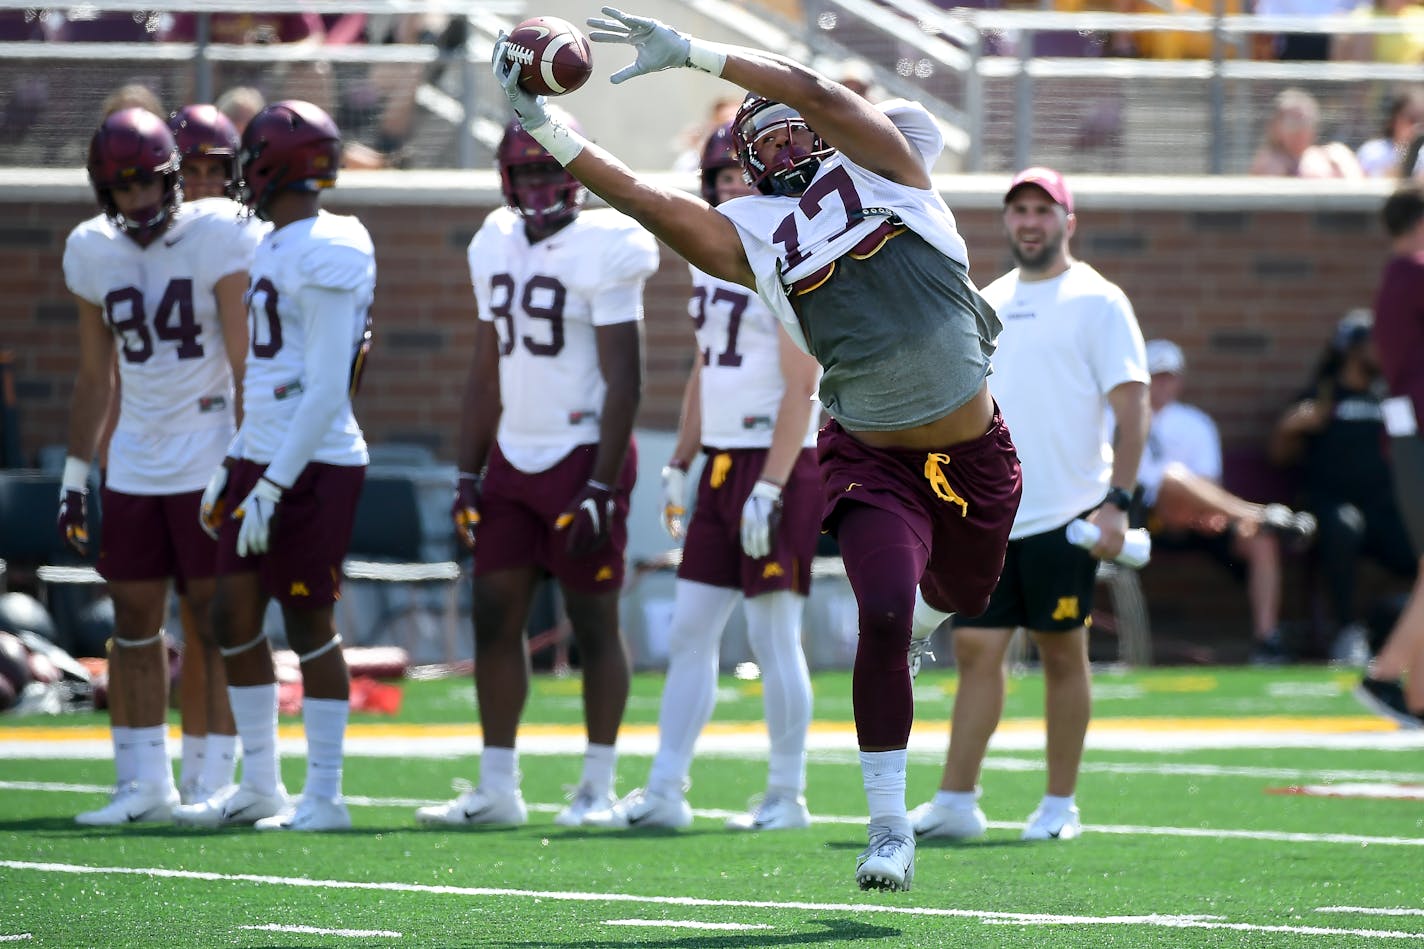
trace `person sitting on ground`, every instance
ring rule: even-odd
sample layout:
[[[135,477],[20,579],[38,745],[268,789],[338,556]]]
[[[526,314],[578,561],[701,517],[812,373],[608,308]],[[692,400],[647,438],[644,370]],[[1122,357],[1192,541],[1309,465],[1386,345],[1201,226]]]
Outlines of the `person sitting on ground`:
[[[1167,339],[1154,339],[1146,343],[1153,417],[1138,479],[1148,513],[1147,521],[1158,549],[1205,549],[1247,581],[1253,631],[1253,664],[1280,664],[1290,658],[1279,631],[1282,538],[1302,547],[1315,534],[1315,520],[1311,514],[1296,512],[1281,504],[1259,504],[1242,499],[1221,487],[1222,457],[1220,438],[1214,421],[1199,408],[1179,402],[1184,383],[1185,358],[1180,347]]]

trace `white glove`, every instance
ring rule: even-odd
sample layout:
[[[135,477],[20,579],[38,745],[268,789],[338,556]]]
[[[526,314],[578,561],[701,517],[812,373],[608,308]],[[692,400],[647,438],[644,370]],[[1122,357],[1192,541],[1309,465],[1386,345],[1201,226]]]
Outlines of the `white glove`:
[[[635,62],[612,75],[611,82],[615,85],[637,76],[676,67],[688,66],[691,47],[690,39],[657,20],[624,13],[612,7],[603,7],[602,12],[611,19],[589,17],[586,25],[597,28],[589,33],[589,39],[594,42],[619,43],[633,46],[637,52]]]
[[[494,47],[492,66],[495,79],[503,89],[515,114],[526,131],[532,131],[547,124],[550,118],[545,107],[545,97],[532,95],[517,84],[521,66],[505,55],[508,35],[501,31]]]
[[[200,525],[205,533],[214,540],[218,539],[225,513],[225,505],[223,499],[229,477],[229,468],[225,465],[220,465],[210,478],[202,494],[200,510]]]
[[[681,540],[685,534],[684,516],[686,512],[685,504],[687,472],[685,468],[669,465],[662,468],[661,476],[663,491],[663,501],[662,520],[664,528],[673,540]]]
[[[266,553],[269,548],[270,525],[283,495],[283,489],[263,476],[234,513],[242,520],[235,551],[241,557]]]
[[[753,488],[743,508],[740,526],[741,544],[745,554],[754,559],[760,559],[770,554],[774,536],[779,525],[782,506],[782,489],[770,481],[759,480]]]

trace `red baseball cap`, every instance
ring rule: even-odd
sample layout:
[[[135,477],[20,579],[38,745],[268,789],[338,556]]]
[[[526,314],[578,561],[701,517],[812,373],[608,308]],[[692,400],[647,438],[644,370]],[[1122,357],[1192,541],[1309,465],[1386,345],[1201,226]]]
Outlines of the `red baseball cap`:
[[[1026,169],[1017,174],[1012,181],[1004,199],[1006,204],[1019,188],[1026,185],[1034,185],[1045,191],[1054,202],[1063,206],[1067,213],[1075,213],[1072,194],[1064,178],[1059,172],[1047,167],[1035,166]]]

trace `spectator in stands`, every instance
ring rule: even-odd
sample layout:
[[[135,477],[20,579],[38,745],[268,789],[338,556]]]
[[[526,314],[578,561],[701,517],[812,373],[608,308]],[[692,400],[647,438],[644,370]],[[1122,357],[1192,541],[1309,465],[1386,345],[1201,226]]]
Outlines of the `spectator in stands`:
[[[1256,57],[1262,59],[1320,61],[1330,59],[1333,36],[1327,32],[1286,32],[1278,35],[1256,34]],[[1256,0],[1255,13],[1262,16],[1298,16],[1302,17],[1339,16],[1350,12],[1356,0]]]
[[[1403,160],[1411,142],[1424,128],[1424,86],[1415,85],[1398,92],[1391,100],[1381,137],[1366,141],[1357,151],[1356,156],[1365,174],[1371,177],[1396,177],[1403,169]]]
[[[1267,123],[1262,143],[1252,159],[1250,174],[1310,178],[1361,178],[1363,173],[1352,151],[1340,142],[1317,144],[1320,118],[1318,102],[1312,95],[1298,88],[1287,88],[1276,96],[1273,112]]]
[[[1122,290],[1068,250],[1077,222],[1070,189],[1057,171],[1035,166],[1016,175],[1005,194],[1003,219],[1017,267],[982,291],[1005,322],[995,355],[990,391],[1017,428],[1015,439],[1025,470],[1023,499],[1015,519],[1002,574],[983,614],[954,620],[953,645],[959,680],[940,790],[910,814],[918,837],[976,838],[988,824],[977,802],[985,754],[1002,715],[1006,690],[1005,659],[1016,629],[1026,629],[1040,653],[1045,674],[1046,790],[1022,834],[1024,840],[1071,839],[1083,831],[1074,795],[1091,708],[1088,633],[1099,558],[1110,560],[1120,554],[1148,425],[1148,376],[1142,336],[1130,302]],[[1101,538],[1091,551],[1069,541],[1068,524],[1081,517],[1100,529]],[[916,621],[912,646],[925,643],[936,626]],[[1105,436],[1108,407],[1120,424],[1110,446]]]
[[[101,12],[92,5],[84,4],[65,8],[50,32],[50,40],[65,42],[120,42],[137,43],[154,41],[159,33],[160,14],[145,11],[123,12]]]
[[[14,83],[0,102],[0,139],[13,142],[19,140],[34,124],[43,113],[49,100],[49,83],[47,77],[27,68],[13,79]],[[43,15],[37,9],[0,10],[0,42],[40,42],[46,39]]]
[[[1271,459],[1280,465],[1299,466],[1304,471],[1306,507],[1318,521],[1317,552],[1331,606],[1335,633],[1329,656],[1334,661],[1362,667],[1369,658],[1368,637],[1357,612],[1355,598],[1356,575],[1361,555],[1367,555],[1403,579],[1413,579],[1416,559],[1393,496],[1380,403],[1384,387],[1371,334],[1372,314],[1364,310],[1350,313],[1340,322],[1323,352],[1308,387],[1279,420],[1271,444]]]
[[[243,83],[253,85],[262,90],[267,99],[299,99],[309,101],[328,111],[332,108],[335,90],[330,64],[324,61],[310,60],[283,62],[228,63],[221,69],[220,84]],[[277,13],[255,10],[241,12],[209,14],[209,42],[216,44],[243,45],[261,45],[274,44],[319,46],[325,42],[326,32],[320,15],[313,13]],[[169,42],[194,42],[196,38],[198,13],[175,13],[162,38]]]
[[[157,94],[147,86],[141,83],[126,83],[107,95],[101,105],[101,117],[106,117],[120,110],[130,108],[140,108],[155,115],[163,116],[167,114]]]
[[[1313,516],[1295,512],[1281,504],[1260,504],[1246,501],[1221,487],[1222,453],[1217,426],[1203,410],[1179,401],[1184,383],[1185,359],[1181,349],[1170,340],[1158,339],[1146,343],[1153,417],[1138,479],[1148,511],[1147,521],[1158,549],[1205,549],[1238,574],[1244,561],[1253,629],[1253,664],[1278,664],[1290,658],[1279,631],[1282,537],[1301,545],[1316,532]]]
[[[1424,9],[1414,0],[1374,0],[1356,7],[1351,13],[1351,18],[1362,22],[1395,20],[1395,25],[1405,28],[1403,32],[1371,34],[1366,33],[1342,35],[1336,38],[1332,51],[1332,59],[1411,65],[1424,64]]]
[[[1392,396],[1383,403],[1385,429],[1389,433],[1396,498],[1416,553],[1421,558],[1412,593],[1392,632],[1371,665],[1356,694],[1368,706],[1408,727],[1424,727],[1424,441],[1418,429],[1418,420],[1424,417],[1424,186],[1416,182],[1402,185],[1385,201],[1382,216],[1391,241],[1392,256],[1386,266],[1375,301],[1375,335],[1381,369]]]
[[[260,90],[251,86],[234,86],[219,96],[215,103],[216,108],[231,120],[240,136],[253,117],[265,107],[266,101]]]

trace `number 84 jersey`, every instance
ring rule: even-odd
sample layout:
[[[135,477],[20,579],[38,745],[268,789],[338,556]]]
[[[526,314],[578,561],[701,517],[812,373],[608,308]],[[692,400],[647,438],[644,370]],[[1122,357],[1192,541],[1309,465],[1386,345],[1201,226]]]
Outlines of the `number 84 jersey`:
[[[515,467],[527,472],[545,471],[575,447],[599,441],[599,421],[606,389],[598,358],[595,327],[643,319],[643,285],[659,265],[657,241],[631,218],[611,209],[584,210],[567,226],[531,245],[521,217],[507,207],[492,211],[469,245],[468,260],[480,320],[493,323],[500,342],[499,378],[502,409],[497,438],[502,453]]]
[[[135,437],[176,435],[232,425],[233,384],[214,295],[215,283],[231,274],[247,271],[265,226],[240,218],[240,206],[224,198],[212,198],[181,205],[170,228],[144,248],[121,232],[102,213],[76,226],[68,238],[62,263],[67,286],[76,296],[97,306],[115,338],[121,384],[120,433]]]

